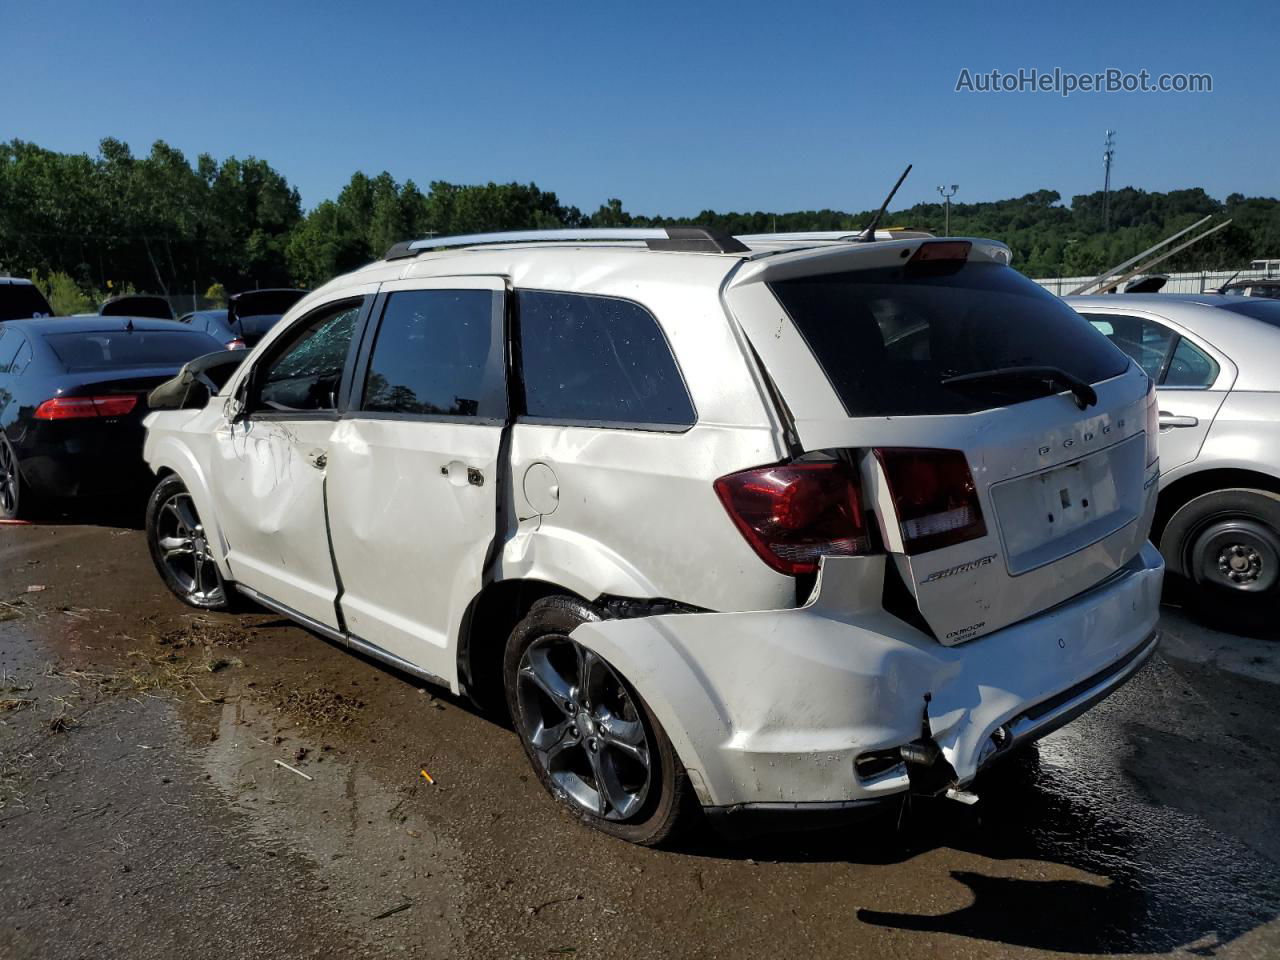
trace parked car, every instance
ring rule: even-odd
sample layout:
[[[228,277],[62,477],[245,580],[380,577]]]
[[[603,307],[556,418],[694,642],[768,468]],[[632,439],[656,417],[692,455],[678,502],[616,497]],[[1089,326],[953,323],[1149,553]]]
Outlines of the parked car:
[[[183,315],[180,320],[206,332],[223,342],[229,350],[255,346],[291,306],[309,291],[298,289],[264,289],[244,292],[230,297],[228,309],[197,311]]]
[[[1152,535],[1190,601],[1201,612],[1225,626],[1247,630],[1280,614],[1280,302],[1239,296],[1163,294],[1125,295],[1067,297],[1067,302],[1142,366],[1158,385],[1161,472],[1159,502]]]
[[[175,315],[168,300],[162,296],[145,294],[129,294],[107,299],[99,308],[99,316],[128,317],[140,317],[173,320]]]
[[[222,609],[237,591],[330,639],[482,702],[504,702],[539,780],[568,811],[609,834],[645,844],[664,840],[698,806],[728,825],[860,816],[912,791],[965,799],[980,768],[1075,717],[1137,672],[1155,647],[1163,561],[1147,539],[1156,493],[1155,400],[1149,377],[1078,315],[1008,266],[1009,249],[987,240],[740,240],[697,228],[504,234],[398,243],[383,260],[335,280],[298,302],[212,397],[174,384],[172,406],[148,417],[145,458],[161,478],[148,510],[148,541],[160,576],[192,607]]]
[[[1227,284],[1222,287],[1220,292],[1229,296],[1258,297],[1272,299],[1280,299],[1280,278],[1273,278],[1269,280],[1238,280]]]
[[[53,310],[40,290],[30,280],[12,277],[0,277],[0,321],[37,317],[53,316]]]
[[[146,391],[172,377],[186,361],[222,347],[205,335],[156,319],[91,317],[12,320],[0,324],[0,520],[28,515],[42,498],[126,492],[151,478],[141,458]]]

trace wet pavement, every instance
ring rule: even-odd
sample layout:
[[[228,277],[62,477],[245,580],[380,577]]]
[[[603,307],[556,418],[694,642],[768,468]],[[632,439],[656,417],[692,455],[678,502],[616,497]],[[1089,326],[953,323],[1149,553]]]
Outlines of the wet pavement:
[[[919,801],[863,827],[727,844],[704,830],[675,851],[644,850],[596,835],[558,813],[531,775],[516,739],[501,725],[434,689],[335,647],[271,614],[199,615],[170,598],[153,572],[141,532],[121,526],[69,523],[0,527],[0,958],[161,957],[961,957],[1060,955],[1280,957],[1280,756],[1272,745],[1280,670],[1280,640],[1239,638],[1203,629],[1168,608],[1162,652],[1137,679],[1104,704],[988,776],[973,809],[948,801]]]

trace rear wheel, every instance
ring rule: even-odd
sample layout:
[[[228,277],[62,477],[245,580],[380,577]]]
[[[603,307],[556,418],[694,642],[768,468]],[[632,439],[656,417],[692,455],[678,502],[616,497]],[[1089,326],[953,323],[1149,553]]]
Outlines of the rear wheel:
[[[1183,505],[1172,515],[1161,536],[1160,548],[1173,567],[1186,579],[1188,606],[1203,619],[1230,630],[1253,630],[1275,616],[1280,607],[1280,496],[1266,491],[1249,489],[1228,489],[1204,494]]]
[[[7,438],[0,434],[0,519],[15,520],[24,516],[26,493],[22,486],[17,457]]]
[[[201,609],[227,609],[229,605],[228,588],[210,552],[207,535],[189,491],[178,477],[172,475],[161,480],[149,500],[146,518],[147,539],[152,558],[160,575],[172,592],[185,603]]]
[[[542,785],[572,814],[607,834],[639,844],[654,845],[669,839],[691,811],[691,791],[684,771],[667,736],[643,700],[607,661],[569,637],[575,627],[600,617],[589,605],[567,597],[551,597],[538,601],[511,634],[504,659],[504,682],[514,727]]]

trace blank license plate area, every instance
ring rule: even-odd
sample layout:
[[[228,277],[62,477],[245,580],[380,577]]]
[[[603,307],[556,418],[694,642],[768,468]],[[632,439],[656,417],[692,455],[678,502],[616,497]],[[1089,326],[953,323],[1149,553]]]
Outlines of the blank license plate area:
[[[1009,572],[1014,575],[1031,570],[1085,548],[1130,523],[1138,516],[1141,499],[1144,438],[1140,435],[1072,463],[991,486],[991,492],[1004,544]]]

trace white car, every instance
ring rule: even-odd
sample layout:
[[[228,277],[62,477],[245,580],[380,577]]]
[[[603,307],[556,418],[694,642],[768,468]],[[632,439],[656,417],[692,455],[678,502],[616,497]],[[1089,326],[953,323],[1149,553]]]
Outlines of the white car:
[[[1160,491],[1152,538],[1158,543],[1187,603],[1203,616],[1228,629],[1255,630],[1272,626],[1280,609],[1280,392],[1280,302],[1260,297],[1158,293],[1067,297],[1065,301],[1136,361],[1157,383],[1161,462]]]
[[[183,387],[189,408],[152,413],[144,455],[161,479],[148,510],[148,535],[160,575],[186,603],[219,609],[234,589],[324,636],[481,701],[504,701],[540,781],[569,810],[605,832],[644,844],[665,840],[696,806],[744,828],[784,813],[793,825],[863,814],[911,790],[972,800],[968,787],[985,764],[1076,716],[1132,676],[1155,649],[1163,561],[1147,540],[1159,477],[1150,379],[1076,313],[1010,268],[1008,248],[990,241],[912,237],[865,242],[798,236],[737,238],[689,228],[492,235],[400,243],[382,260],[333,281],[296,304],[213,396]]]

